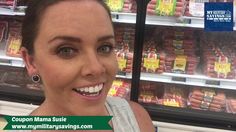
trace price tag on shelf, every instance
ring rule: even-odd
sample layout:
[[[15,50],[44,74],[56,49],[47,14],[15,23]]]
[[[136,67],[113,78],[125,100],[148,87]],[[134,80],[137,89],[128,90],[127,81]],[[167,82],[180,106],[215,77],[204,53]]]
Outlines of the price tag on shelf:
[[[119,17],[119,15],[117,14],[111,14],[112,21],[113,20],[117,20]]]
[[[206,80],[205,85],[209,85],[220,86],[220,81],[210,80]]]
[[[11,60],[11,66],[20,67],[24,67],[25,66],[23,61],[21,60]]]
[[[186,82],[186,78],[182,77],[172,77],[172,81],[179,82]]]

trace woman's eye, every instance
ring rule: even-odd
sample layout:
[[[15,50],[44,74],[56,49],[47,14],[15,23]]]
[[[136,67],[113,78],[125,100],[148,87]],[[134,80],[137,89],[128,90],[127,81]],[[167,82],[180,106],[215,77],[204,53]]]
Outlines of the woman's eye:
[[[108,54],[112,52],[113,50],[113,46],[111,45],[104,45],[98,48],[98,52],[104,54]]]
[[[73,57],[76,53],[76,49],[75,49],[71,47],[62,47],[58,49],[57,54],[61,57],[66,58],[70,59],[69,58]]]

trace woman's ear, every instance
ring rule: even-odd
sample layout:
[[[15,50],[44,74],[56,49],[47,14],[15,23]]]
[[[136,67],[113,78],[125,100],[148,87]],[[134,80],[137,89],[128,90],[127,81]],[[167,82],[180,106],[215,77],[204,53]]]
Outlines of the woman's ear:
[[[25,64],[27,71],[29,76],[31,76],[37,73],[36,65],[35,64],[33,55],[30,55],[28,51],[25,47],[21,47],[21,48],[20,52]]]

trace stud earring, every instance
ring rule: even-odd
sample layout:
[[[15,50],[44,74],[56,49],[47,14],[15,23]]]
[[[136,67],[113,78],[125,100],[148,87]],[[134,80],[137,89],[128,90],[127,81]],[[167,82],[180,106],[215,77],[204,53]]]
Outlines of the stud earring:
[[[31,77],[31,78],[34,83],[39,83],[40,81],[41,80],[39,75],[37,74],[36,74]]]

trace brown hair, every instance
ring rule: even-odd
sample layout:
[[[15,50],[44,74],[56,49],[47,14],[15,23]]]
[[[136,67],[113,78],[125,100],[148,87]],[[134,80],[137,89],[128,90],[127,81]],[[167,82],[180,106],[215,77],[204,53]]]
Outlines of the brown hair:
[[[52,5],[56,4],[62,1],[67,1],[65,0],[30,0],[28,4],[28,8],[26,9],[26,13],[24,19],[22,27],[22,44],[21,46],[26,48],[27,49],[29,54],[34,54],[34,42],[37,36],[39,30],[39,26],[41,18],[47,8]],[[101,6],[105,7],[104,8],[107,12],[110,18],[111,22],[112,23],[110,11],[106,4],[101,0],[94,0],[97,1]],[[70,0],[73,1],[77,1],[75,0]]]

